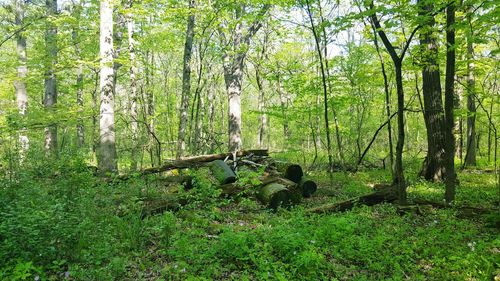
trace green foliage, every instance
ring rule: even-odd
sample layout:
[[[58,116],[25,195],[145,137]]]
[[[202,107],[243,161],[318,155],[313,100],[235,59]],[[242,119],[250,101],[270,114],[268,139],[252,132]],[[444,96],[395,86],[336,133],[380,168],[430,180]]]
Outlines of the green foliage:
[[[179,196],[188,196],[194,202],[177,211],[141,218],[142,200],[147,189],[154,189],[153,178],[134,178],[128,181],[103,182],[93,177],[82,162],[73,160],[65,165],[54,163],[51,169],[59,172],[53,177],[40,178],[40,168],[23,172],[16,182],[2,181],[0,209],[2,216],[0,223],[0,275],[2,279],[17,280],[30,280],[36,277],[57,279],[66,274],[77,280],[140,279],[151,273],[156,278],[209,280],[213,279],[322,280],[351,279],[358,280],[400,280],[408,277],[414,280],[461,280],[469,278],[487,279],[499,265],[494,252],[500,245],[494,230],[484,226],[495,224],[495,218],[486,218],[486,222],[458,219],[453,210],[433,210],[421,215],[410,214],[401,216],[392,205],[356,208],[350,212],[327,215],[307,215],[301,207],[272,213],[262,212],[252,199],[242,199],[237,203],[219,199],[219,191],[212,184],[208,171],[201,170],[195,174],[195,187],[189,191],[179,190]],[[316,175],[320,186],[319,195],[336,190],[337,201],[369,191],[368,185],[389,177],[382,171],[371,171],[356,175],[336,174],[333,179],[342,189],[331,185],[331,178]],[[462,185],[457,196],[457,204],[493,204],[496,196],[493,176],[462,173],[460,177]],[[415,181],[409,188],[410,196],[437,200],[443,191],[442,186]],[[251,180],[257,173],[241,169],[239,176]],[[146,195],[154,199],[162,194],[149,191]]]

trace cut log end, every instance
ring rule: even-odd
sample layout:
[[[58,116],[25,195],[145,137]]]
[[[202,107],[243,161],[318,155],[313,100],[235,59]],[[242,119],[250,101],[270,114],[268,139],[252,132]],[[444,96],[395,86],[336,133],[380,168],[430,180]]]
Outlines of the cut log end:
[[[303,176],[303,171],[300,165],[296,164],[290,164],[286,169],[284,176],[285,178],[290,180],[296,183],[299,183]]]
[[[308,198],[312,196],[317,190],[317,184],[313,181],[308,179],[304,179],[300,181],[299,186],[303,197]]]

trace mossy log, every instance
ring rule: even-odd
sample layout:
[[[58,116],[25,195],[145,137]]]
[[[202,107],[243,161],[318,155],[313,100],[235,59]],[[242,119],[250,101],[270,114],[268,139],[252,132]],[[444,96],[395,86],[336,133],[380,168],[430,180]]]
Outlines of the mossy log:
[[[220,184],[225,184],[232,183],[236,181],[236,175],[232,170],[224,161],[220,160],[216,160],[212,162],[211,162],[209,166],[213,176],[218,180]]]
[[[156,179],[157,182],[162,183],[167,185],[172,184],[179,184],[183,185],[185,190],[190,190],[193,186],[193,177],[188,175],[180,175],[176,176],[170,176]]]
[[[153,215],[162,213],[169,210],[174,211],[178,210],[181,206],[186,204],[187,202],[183,200],[176,196],[166,196],[168,197],[154,198],[150,198],[144,199],[143,203],[143,207],[141,213],[141,218],[144,218]]]
[[[418,205],[426,205],[431,206],[438,209],[445,209],[452,208],[457,210],[457,217],[462,218],[473,218],[491,214],[495,212],[500,212],[500,209],[492,209],[484,208],[469,206],[457,206],[449,205],[443,202],[438,202],[427,200],[417,198],[412,201]]]
[[[312,213],[320,213],[337,212],[341,212],[351,210],[354,206],[359,205],[364,205],[371,206],[382,203],[387,202],[394,202],[397,198],[397,194],[395,188],[387,188],[389,189],[380,190],[366,195],[360,196],[347,200],[341,202],[325,204],[314,208],[308,209],[307,212]]]
[[[291,205],[293,196],[291,191],[284,185],[280,183],[274,182],[275,183],[270,183],[261,187],[259,191],[258,196],[259,200],[263,203],[269,208],[276,209],[281,206],[287,206]]]

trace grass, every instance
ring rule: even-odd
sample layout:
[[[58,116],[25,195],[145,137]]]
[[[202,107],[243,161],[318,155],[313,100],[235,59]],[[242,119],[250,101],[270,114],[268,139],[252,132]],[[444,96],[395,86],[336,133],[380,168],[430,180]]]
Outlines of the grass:
[[[384,170],[361,171],[355,175],[336,173],[331,177],[321,172],[312,172],[311,176],[318,180],[319,190],[315,196],[297,207],[272,213],[250,198],[219,199],[219,192],[201,175],[197,175],[197,187],[188,193],[178,191],[191,199],[190,203],[177,211],[141,218],[141,208],[146,197],[162,196],[153,179],[135,179],[125,182],[100,182],[81,166],[60,169],[56,177],[46,177],[29,171],[19,176],[16,181],[2,181],[0,187],[0,280],[33,280],[37,275],[44,280],[224,280],[490,280],[500,273],[500,241],[497,229],[488,227],[488,220],[458,219],[453,209],[447,210],[428,209],[424,215],[409,214],[401,216],[392,204],[384,204],[372,207],[358,206],[350,212],[320,215],[305,214],[304,208],[328,202],[338,201],[369,192],[372,184],[390,180],[390,175]],[[456,204],[489,207],[498,205],[498,191],[493,174],[473,174],[464,172],[459,174],[460,184]],[[410,181],[409,196],[441,200],[445,189],[442,185],[416,180],[410,162],[407,174]]]

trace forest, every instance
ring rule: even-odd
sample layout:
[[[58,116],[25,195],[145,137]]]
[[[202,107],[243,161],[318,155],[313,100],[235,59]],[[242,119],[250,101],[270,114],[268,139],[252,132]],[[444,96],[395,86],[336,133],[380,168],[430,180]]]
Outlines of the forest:
[[[0,0],[0,280],[500,280],[500,180],[498,154],[500,42],[500,1],[494,0],[57,0]]]

